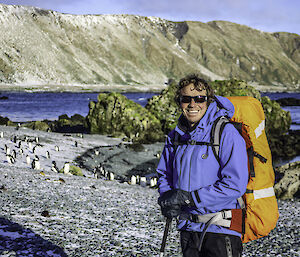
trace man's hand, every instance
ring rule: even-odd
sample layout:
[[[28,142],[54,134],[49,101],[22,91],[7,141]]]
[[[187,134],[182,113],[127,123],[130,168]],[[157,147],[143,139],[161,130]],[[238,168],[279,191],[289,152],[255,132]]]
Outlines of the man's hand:
[[[161,196],[159,197],[158,202],[158,203],[161,207],[162,214],[168,218],[173,218],[179,216],[181,212],[181,207],[186,206],[190,206],[190,207],[195,205],[192,197],[190,192],[178,189],[174,189],[166,192]]]

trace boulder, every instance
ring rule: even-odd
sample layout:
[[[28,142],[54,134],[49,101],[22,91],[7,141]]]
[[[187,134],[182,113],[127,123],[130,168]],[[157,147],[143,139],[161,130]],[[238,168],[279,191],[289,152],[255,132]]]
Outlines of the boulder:
[[[258,99],[259,100],[261,100],[261,97],[259,91],[242,80],[232,79],[228,80],[217,80],[211,83],[216,95],[225,96],[251,96]]]
[[[151,113],[149,111],[138,104],[119,93],[110,93],[108,94],[102,93],[98,95],[98,102],[90,102],[89,107],[89,112],[86,118],[86,122],[89,132],[93,133],[106,134],[116,137],[124,137],[128,140],[136,142],[150,143],[160,141],[164,139],[164,136],[162,132],[160,121]]]
[[[290,130],[287,134],[279,135],[271,135],[268,140],[272,155],[273,160],[286,159],[290,159],[294,157],[299,155],[300,151],[300,130]]]
[[[0,125],[8,125],[9,119],[6,117],[4,117],[0,116]]]
[[[300,106],[300,99],[294,98],[280,98],[282,99],[277,99],[276,102],[277,102],[282,106]]]
[[[264,95],[261,100],[264,110],[266,118],[266,132],[270,139],[274,136],[278,136],[287,133],[290,127],[291,123],[291,117],[290,112],[284,111],[276,101],[272,100],[271,101],[269,97],[265,96]]]
[[[26,127],[34,130],[49,131],[50,127],[48,123],[48,121],[31,121],[33,122],[24,123],[23,122],[22,127]]]
[[[51,130],[55,132],[66,133],[83,133],[87,132],[87,130],[85,122],[85,117],[82,117],[84,116],[77,114],[72,115],[74,116],[68,117],[67,113],[62,115],[60,115],[57,121],[55,121],[51,122]]]
[[[275,184],[274,188],[275,192],[277,198],[284,199],[291,199],[294,197],[298,197],[299,199],[300,193],[300,161],[292,163],[290,163],[282,166],[276,169],[275,170],[277,178],[280,178],[279,182]]]

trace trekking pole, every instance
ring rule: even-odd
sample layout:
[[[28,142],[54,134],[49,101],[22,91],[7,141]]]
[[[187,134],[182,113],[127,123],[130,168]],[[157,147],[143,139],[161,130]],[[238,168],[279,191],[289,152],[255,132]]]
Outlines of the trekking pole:
[[[164,256],[165,246],[166,246],[166,242],[169,230],[172,220],[172,218],[167,218],[164,231],[162,242],[160,250],[160,257],[163,257]]]

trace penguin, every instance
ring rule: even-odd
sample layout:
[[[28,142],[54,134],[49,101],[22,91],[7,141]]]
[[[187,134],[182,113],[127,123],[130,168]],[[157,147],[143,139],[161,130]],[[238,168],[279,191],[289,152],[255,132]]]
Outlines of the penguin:
[[[151,178],[150,181],[150,187],[152,188],[156,186],[157,184],[157,178],[155,177],[153,178]]]
[[[4,136],[4,132],[2,130],[0,133],[0,138],[3,138]]]
[[[28,155],[26,155],[26,162],[29,166],[30,162],[30,156]]]
[[[136,176],[132,175],[131,178],[131,185],[135,185],[137,182]]]
[[[57,162],[53,161],[52,162],[51,170],[57,173],[59,173],[59,171],[56,165],[56,163]]]
[[[10,153],[10,149],[5,143],[5,151],[6,155],[9,155]]]
[[[113,172],[109,172],[109,180],[112,181],[114,180],[114,176],[115,177]]]
[[[9,164],[14,164],[15,162],[15,160],[13,156],[9,154],[6,155],[7,161]]]
[[[35,137],[35,142],[38,143],[39,143],[39,137]]]
[[[140,180],[140,185],[144,187],[148,184],[147,183],[146,177],[141,177]]]
[[[19,151],[20,155],[23,156],[24,152],[22,148],[20,148]]]
[[[55,147],[55,151],[59,151],[59,148],[56,144]]]
[[[17,147],[20,148],[21,148],[21,141],[19,141]]]
[[[12,152],[12,156],[15,160],[17,156],[17,154],[15,150],[14,149]]]
[[[34,159],[35,160],[33,160],[31,165],[33,169],[38,170],[40,170],[40,165],[39,158],[36,154]]]
[[[36,145],[32,148],[32,151],[35,155],[37,147]]]
[[[50,159],[50,155],[49,151],[46,151],[46,158],[49,159]]]
[[[78,142],[76,140],[74,145],[76,146],[74,147],[78,147]]]
[[[69,174],[70,172],[70,166],[69,162],[65,162],[63,169],[65,174]]]
[[[18,130],[20,129],[21,125],[22,124],[18,123],[15,129]]]

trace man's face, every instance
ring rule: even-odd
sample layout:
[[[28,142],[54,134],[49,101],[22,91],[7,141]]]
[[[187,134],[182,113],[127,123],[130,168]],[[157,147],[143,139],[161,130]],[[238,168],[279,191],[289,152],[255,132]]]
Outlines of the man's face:
[[[195,88],[194,84],[190,84],[181,89],[180,94],[181,92],[181,99],[180,105],[182,109],[184,115],[189,122],[192,128],[202,117],[203,117],[207,109],[207,101],[200,103],[205,99],[197,100],[201,102],[198,102],[194,100],[196,99],[186,97],[184,96],[189,96],[193,97],[195,96],[199,96],[199,98],[207,96],[206,95],[206,89],[199,91]],[[188,102],[186,101],[191,100]]]

